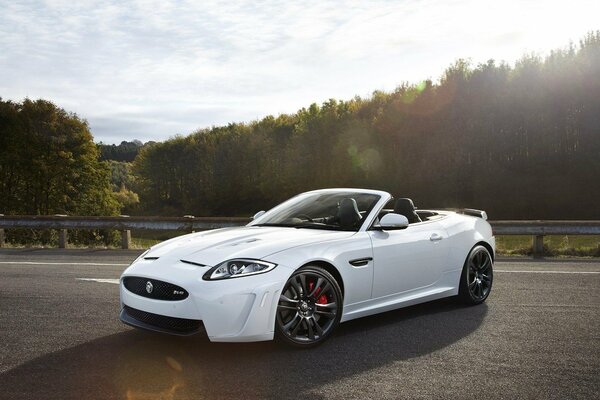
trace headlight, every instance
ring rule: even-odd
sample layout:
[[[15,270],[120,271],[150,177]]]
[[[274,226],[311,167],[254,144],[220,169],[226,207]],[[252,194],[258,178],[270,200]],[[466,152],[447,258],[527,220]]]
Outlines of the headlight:
[[[216,280],[254,275],[267,272],[273,270],[276,266],[276,264],[264,261],[248,259],[232,259],[219,264],[207,271],[203,276],[203,280]]]

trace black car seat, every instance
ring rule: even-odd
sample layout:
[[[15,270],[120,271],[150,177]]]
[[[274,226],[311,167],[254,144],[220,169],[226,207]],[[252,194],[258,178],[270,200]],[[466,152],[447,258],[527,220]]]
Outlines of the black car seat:
[[[345,229],[356,228],[362,217],[360,213],[355,198],[343,198],[339,203],[338,209],[337,218],[341,227]]]
[[[411,199],[407,198],[400,198],[395,202],[394,213],[403,215],[407,218],[410,224],[415,223],[422,222],[420,218],[416,212],[414,205]]]

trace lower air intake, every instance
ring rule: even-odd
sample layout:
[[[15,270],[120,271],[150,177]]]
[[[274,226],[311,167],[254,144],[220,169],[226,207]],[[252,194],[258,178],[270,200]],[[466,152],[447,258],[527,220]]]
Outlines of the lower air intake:
[[[167,333],[171,333],[183,335],[192,334],[198,332],[202,327],[202,321],[164,316],[143,311],[124,305],[123,312],[136,321],[143,323],[140,325],[133,323],[131,324],[148,329],[158,328],[153,330],[163,331]]]

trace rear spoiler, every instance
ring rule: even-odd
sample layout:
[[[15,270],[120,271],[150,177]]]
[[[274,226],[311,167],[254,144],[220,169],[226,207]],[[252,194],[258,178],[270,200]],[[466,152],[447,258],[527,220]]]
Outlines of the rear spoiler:
[[[472,216],[481,218],[485,220],[489,219],[488,218],[487,214],[485,211],[473,209],[465,208],[463,209],[459,209],[456,211],[457,213]]]
[[[466,208],[443,208],[439,209],[439,208],[436,210],[445,211],[451,211],[460,214],[472,216],[480,218],[487,220],[488,218],[487,214],[485,211],[481,210]]]

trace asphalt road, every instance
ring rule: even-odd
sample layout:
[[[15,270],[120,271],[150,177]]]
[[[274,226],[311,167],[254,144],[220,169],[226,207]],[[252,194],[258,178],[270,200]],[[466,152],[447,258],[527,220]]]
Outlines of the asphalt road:
[[[0,250],[0,399],[101,399],[308,398],[313,399],[362,398],[535,399],[600,399],[600,261],[497,261],[493,292],[484,306],[464,307],[449,299],[403,309],[342,324],[332,338],[322,346],[309,350],[289,349],[272,342],[245,344],[212,344],[205,337],[178,338],[134,330],[119,323],[118,287],[111,282],[139,252],[96,250]],[[109,279],[105,282],[81,280],[77,278]]]

